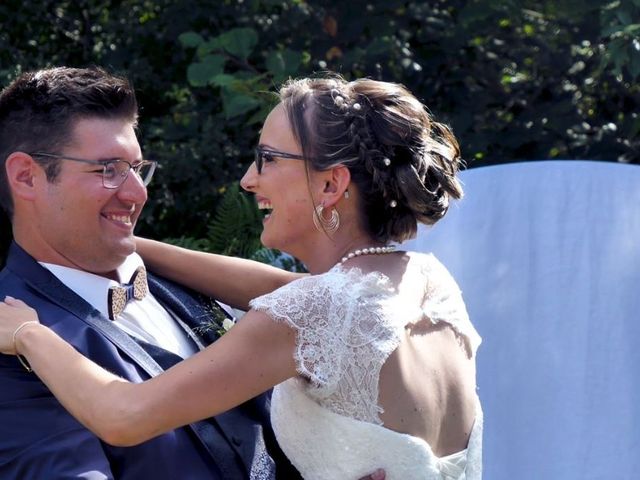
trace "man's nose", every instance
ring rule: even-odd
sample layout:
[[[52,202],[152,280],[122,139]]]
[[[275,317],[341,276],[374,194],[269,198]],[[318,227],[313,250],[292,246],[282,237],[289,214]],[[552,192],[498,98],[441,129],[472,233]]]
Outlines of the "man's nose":
[[[118,196],[122,199],[137,204],[144,203],[147,199],[147,189],[139,175],[132,170],[130,170],[125,180],[118,190]]]

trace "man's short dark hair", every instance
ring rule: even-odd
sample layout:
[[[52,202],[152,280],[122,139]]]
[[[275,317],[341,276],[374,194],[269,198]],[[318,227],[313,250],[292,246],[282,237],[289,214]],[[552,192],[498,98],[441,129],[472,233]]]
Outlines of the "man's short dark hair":
[[[135,124],[137,120],[138,108],[133,88],[128,79],[111,74],[100,68],[79,68],[57,67],[22,74],[0,93],[0,197],[0,206],[12,217],[13,206],[4,166],[7,158],[13,152],[20,151],[28,153],[39,151],[58,153],[72,142],[73,128],[78,120],[89,118],[118,119],[128,120]],[[48,161],[45,168],[48,180],[53,182],[59,173],[60,161]]]

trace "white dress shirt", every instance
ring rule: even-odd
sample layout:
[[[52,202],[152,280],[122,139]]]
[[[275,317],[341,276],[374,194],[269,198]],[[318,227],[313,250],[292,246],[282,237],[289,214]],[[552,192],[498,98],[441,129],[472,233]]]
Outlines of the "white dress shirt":
[[[114,324],[130,335],[176,354],[183,358],[187,358],[196,352],[197,348],[179,324],[174,320],[169,312],[149,293],[141,300],[132,299],[128,302],[123,312],[114,320]],[[46,268],[63,283],[108,318],[108,291],[110,287],[118,285],[116,281],[84,271],[58,265],[40,262],[42,266]],[[128,257],[125,261],[117,270],[118,277],[127,283],[137,268],[144,265],[141,257],[134,253]]]

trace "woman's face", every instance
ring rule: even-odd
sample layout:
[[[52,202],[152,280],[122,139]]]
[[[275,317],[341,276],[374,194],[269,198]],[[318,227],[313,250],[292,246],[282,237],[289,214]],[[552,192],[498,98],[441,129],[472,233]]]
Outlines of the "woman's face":
[[[302,151],[294,136],[283,105],[278,105],[270,113],[264,123],[259,142],[263,163],[259,174],[255,162],[249,168],[241,180],[241,186],[246,190],[255,194],[259,209],[269,210],[263,221],[263,232],[260,239],[264,246],[281,250],[303,259],[307,251],[315,246],[314,238],[316,234],[313,224],[314,203],[312,199],[312,191],[321,186],[316,174],[310,169],[308,180],[304,160],[280,157],[277,152],[302,157]]]

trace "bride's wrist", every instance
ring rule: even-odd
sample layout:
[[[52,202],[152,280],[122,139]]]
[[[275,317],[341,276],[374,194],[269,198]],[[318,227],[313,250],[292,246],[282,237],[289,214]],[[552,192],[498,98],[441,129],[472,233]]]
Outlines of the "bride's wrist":
[[[31,372],[32,370],[29,364],[27,363],[24,355],[27,349],[28,340],[32,333],[40,327],[42,327],[38,321],[26,321],[19,325],[13,333],[12,337],[14,353],[27,371]]]
[[[18,326],[14,331],[12,337],[14,351],[16,355],[20,354],[21,350],[19,348],[20,340],[22,336],[29,328],[34,328],[32,327],[36,325],[40,325],[38,321],[25,321]]]

